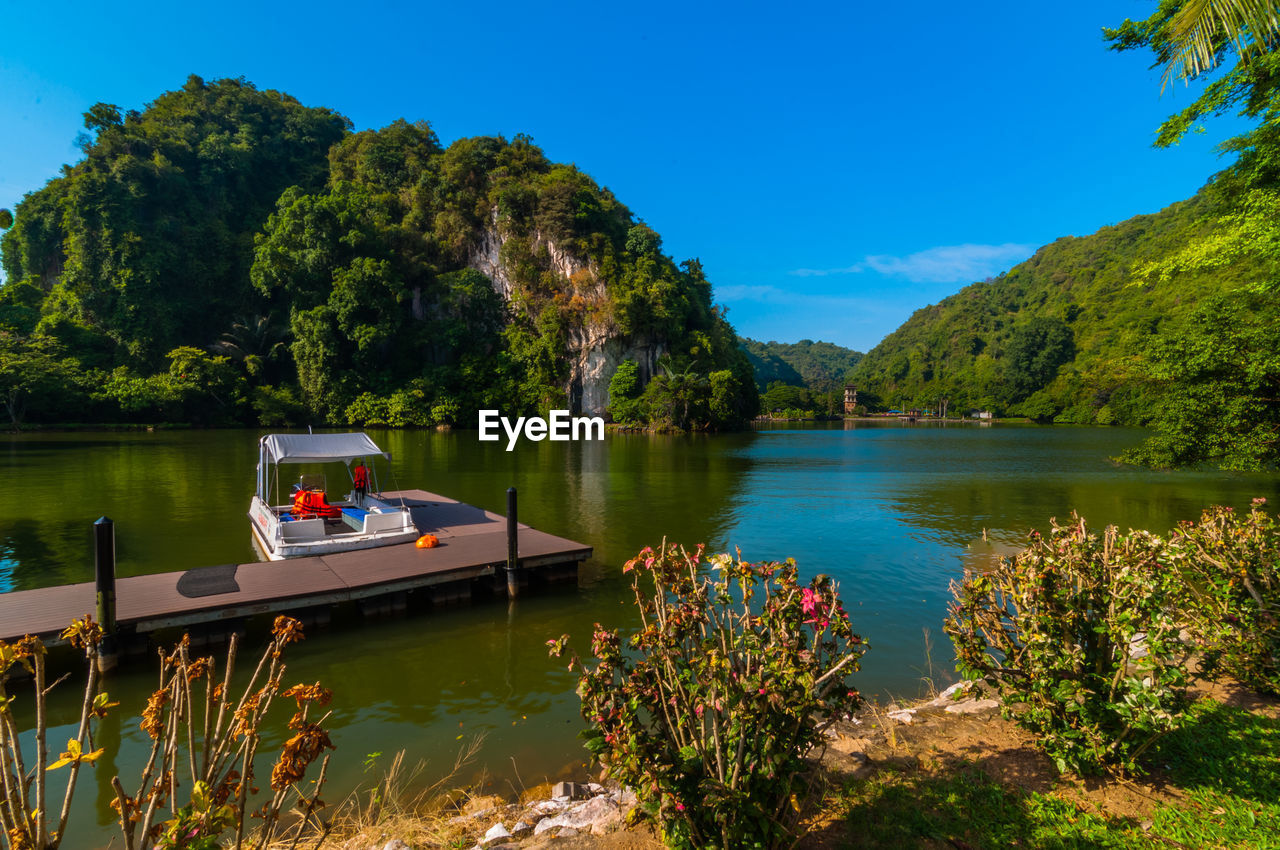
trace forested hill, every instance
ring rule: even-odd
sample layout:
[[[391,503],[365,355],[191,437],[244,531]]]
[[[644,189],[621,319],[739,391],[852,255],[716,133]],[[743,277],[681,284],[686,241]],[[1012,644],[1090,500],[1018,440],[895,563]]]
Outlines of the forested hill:
[[[757,385],[762,390],[777,381],[818,391],[827,391],[842,385],[862,357],[862,353],[832,343],[805,339],[795,343],[762,342],[740,337],[739,344],[746,353],[754,369]]]
[[[571,165],[554,163],[525,136],[464,138],[443,147],[427,122],[398,121],[385,128],[353,133],[348,118],[239,79],[207,82],[196,76],[137,111],[100,103],[85,114],[84,157],[20,203],[0,246],[7,282],[0,290],[0,401],[8,423],[173,421],[206,424],[468,424],[484,406],[520,415],[557,407],[602,414],[612,374],[626,361],[646,420],[681,427],[730,427],[753,417],[758,399],[749,364],[729,324],[711,302],[711,286],[696,258],[679,264],[662,251],[661,238],[607,190]]]
[[[1060,422],[1146,424],[1200,382],[1189,374],[1180,389],[1175,372],[1191,360],[1193,350],[1219,348],[1232,343],[1204,339],[1207,323],[1230,316],[1242,329],[1276,327],[1274,298],[1258,298],[1254,290],[1274,279],[1274,265],[1256,252],[1238,251],[1229,258],[1212,246],[1235,237],[1226,230],[1241,202],[1212,183],[1194,197],[1152,215],[1141,215],[1088,236],[1061,238],[999,277],[971,285],[939,303],[916,311],[909,320],[866,355],[854,374],[861,389],[878,395],[883,405],[929,406],[940,398],[949,398],[951,411],[978,408]],[[1230,402],[1230,389],[1215,386],[1219,406]]]

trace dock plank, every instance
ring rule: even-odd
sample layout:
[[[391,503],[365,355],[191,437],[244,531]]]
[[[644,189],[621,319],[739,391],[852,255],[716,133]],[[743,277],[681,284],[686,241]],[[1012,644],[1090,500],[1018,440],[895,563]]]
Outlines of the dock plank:
[[[281,561],[255,562],[211,568],[119,578],[116,583],[117,623],[144,631],[164,626],[196,623],[318,604],[330,604],[452,580],[463,580],[491,573],[506,562],[506,517],[426,491],[411,490],[382,494],[406,500],[420,533],[435,533],[442,545],[429,549],[418,549],[411,543]],[[96,610],[95,585],[87,583],[0,593],[0,639],[10,640],[29,634],[54,637],[74,619]],[[519,524],[517,537],[520,562],[526,566],[581,561],[591,556],[591,547]]]

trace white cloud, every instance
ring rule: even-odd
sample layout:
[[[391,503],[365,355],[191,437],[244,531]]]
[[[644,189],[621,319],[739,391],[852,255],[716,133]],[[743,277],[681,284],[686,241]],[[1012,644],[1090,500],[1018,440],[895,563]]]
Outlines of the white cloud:
[[[830,315],[847,315],[851,310],[861,314],[870,314],[882,312],[884,307],[879,299],[844,295],[828,295],[793,291],[770,285],[728,285],[715,287],[714,296],[716,301],[730,306],[750,302],[772,305],[775,311],[818,311]]]
[[[787,293],[774,286],[762,285],[728,285],[726,286],[715,286],[714,292],[717,299],[730,302],[737,301],[753,301],[762,302],[775,301],[785,297]]]
[[[869,255],[861,262],[843,268],[819,270],[815,269],[797,269],[790,273],[796,276],[822,276],[860,273],[869,270],[888,276],[900,277],[916,283],[966,283],[983,279],[1004,270],[1029,256],[1036,246],[1030,244],[1007,243],[999,245],[966,244],[953,246],[940,246],[901,257],[890,255]]]
[[[832,275],[850,274],[857,273],[864,271],[866,267],[866,263],[856,263],[848,267],[832,269],[812,269],[804,268],[795,270],[789,273],[796,276],[807,277],[813,276],[822,277]]]

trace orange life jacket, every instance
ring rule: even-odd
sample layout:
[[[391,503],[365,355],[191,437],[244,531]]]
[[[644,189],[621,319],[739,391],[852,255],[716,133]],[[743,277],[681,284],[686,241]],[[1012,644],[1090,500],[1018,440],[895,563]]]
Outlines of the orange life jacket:
[[[369,483],[369,470],[362,464],[358,464],[353,470],[353,479],[354,487],[358,490],[367,490]]]
[[[296,493],[291,513],[303,517],[317,517],[328,518],[341,516],[341,508],[328,505],[324,491],[320,490],[301,490]]]

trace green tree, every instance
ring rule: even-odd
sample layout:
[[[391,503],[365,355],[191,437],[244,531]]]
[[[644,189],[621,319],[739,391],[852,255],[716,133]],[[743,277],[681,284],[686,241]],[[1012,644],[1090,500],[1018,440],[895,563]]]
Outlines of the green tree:
[[[810,411],[812,407],[812,402],[810,394],[805,388],[786,384],[780,381],[771,382],[766,391],[760,398],[760,403],[764,411],[768,413],[791,410],[798,411]]]
[[[161,94],[143,110],[123,112],[114,105],[96,104],[85,115],[84,159],[18,205],[15,225],[4,234],[1,250],[9,280],[32,278],[52,293],[49,309],[103,330],[117,340],[138,367],[159,368],[165,352],[181,344],[209,345],[237,314],[252,312],[259,306],[248,284],[253,238],[286,186],[320,186],[327,175],[327,149],[347,132],[348,120],[328,110],[308,108],[278,91],[260,91],[243,79],[206,82],[192,75],[181,89]]]
[[[387,202],[357,186],[342,183],[325,194],[306,194],[293,188],[284,193],[258,240],[251,279],[264,296],[289,303],[291,311],[292,350],[305,400],[331,421],[338,422],[361,386],[384,390],[407,378],[425,333],[421,323],[414,323],[409,305],[415,281],[421,287],[422,270],[410,258],[395,252],[396,230]]]
[[[1047,385],[1056,375],[1060,367],[1074,358],[1076,351],[1072,330],[1061,319],[1046,317],[1037,317],[1014,331],[1005,354],[1005,375],[1014,400],[1021,400]]]
[[[711,427],[719,430],[739,428],[755,417],[759,409],[758,399],[751,374],[740,369],[725,369],[711,372],[708,376],[709,390],[708,410]]]
[[[660,427],[681,430],[692,430],[709,426],[708,409],[710,383],[707,376],[698,372],[692,363],[681,367],[672,363],[671,358],[664,358],[659,361],[660,373],[651,380],[644,392],[643,399],[652,423]]]
[[[608,385],[609,400],[607,409],[613,421],[626,424],[640,421],[642,417],[638,401],[643,390],[641,383],[638,364],[633,360],[624,360],[618,366]]]
[[[189,346],[183,346],[168,352],[170,362],[169,373],[181,391],[187,406],[186,420],[206,424],[227,424],[237,421],[241,414],[240,408],[247,402],[247,382],[226,356],[215,356],[203,350]]]
[[[1043,424],[1053,422],[1059,410],[1050,394],[1043,390],[1038,390],[1011,411]]]
[[[60,412],[75,408],[77,392],[73,393],[79,372],[75,361],[62,356],[56,343],[48,337],[21,337],[16,334],[0,329],[0,401],[12,430],[17,431],[29,414],[45,422]]]
[[[1157,400],[1151,425],[1158,433],[1142,446],[1124,455],[1123,460],[1161,467],[1183,466],[1207,461],[1228,469],[1252,470],[1274,468],[1280,459],[1276,433],[1280,430],[1280,318],[1270,296],[1258,293],[1234,293],[1207,301],[1176,334],[1153,341],[1147,375]]]
[[[287,352],[286,339],[288,335],[288,328],[275,322],[273,314],[244,316],[233,319],[230,330],[223,333],[220,339],[210,346],[210,350],[241,364],[249,375],[256,378],[262,376],[282,359]]]
[[[44,292],[30,280],[22,280],[8,283],[0,288],[0,330],[6,330],[27,336],[34,331],[41,317],[41,307],[44,301]]]

